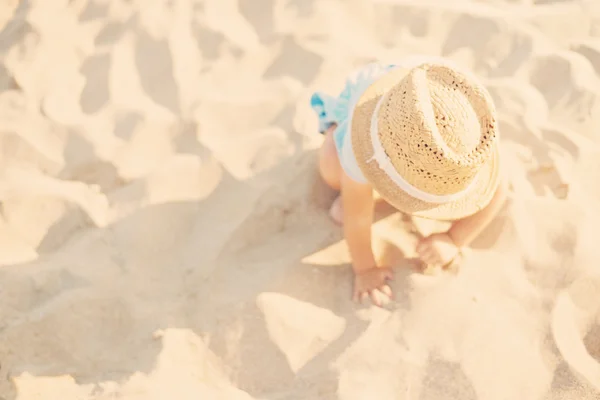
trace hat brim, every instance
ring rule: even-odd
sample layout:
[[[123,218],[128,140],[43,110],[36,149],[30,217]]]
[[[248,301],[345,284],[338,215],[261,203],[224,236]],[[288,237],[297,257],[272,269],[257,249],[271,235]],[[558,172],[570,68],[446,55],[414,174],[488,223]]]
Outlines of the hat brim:
[[[378,101],[388,90],[399,82],[410,71],[405,68],[397,68],[385,74],[368,87],[356,103],[352,116],[351,129],[351,138],[353,150],[358,164],[364,175],[383,199],[402,212],[421,217],[440,220],[455,220],[464,218],[474,214],[488,205],[497,189],[499,181],[499,151],[497,145],[490,158],[481,167],[478,178],[466,194],[458,200],[441,204],[429,203],[413,197],[402,190],[381,170],[376,162],[366,162],[372,158],[374,152],[369,133],[372,116]]]

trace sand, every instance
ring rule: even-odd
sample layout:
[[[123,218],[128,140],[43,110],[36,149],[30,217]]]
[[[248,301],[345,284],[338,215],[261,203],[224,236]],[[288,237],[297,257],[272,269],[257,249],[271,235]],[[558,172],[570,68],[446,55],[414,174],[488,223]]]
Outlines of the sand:
[[[309,399],[377,400],[584,400],[600,398],[600,259],[596,237],[600,222],[600,3],[596,1],[266,0],[4,0],[0,6],[0,114],[2,125],[0,140],[0,400],[146,399],[267,400]],[[467,253],[458,273],[419,274],[413,261],[416,238],[444,226],[380,209],[374,230],[377,253],[395,266],[395,301],[384,308],[352,305],[350,261],[339,228],[328,219],[326,210],[335,195],[319,181],[315,168],[316,150],[322,142],[308,100],[314,89],[334,93],[342,88],[345,74],[371,60],[389,61],[415,52],[445,56],[474,70],[489,88],[499,110],[504,167],[511,182],[510,203]]]

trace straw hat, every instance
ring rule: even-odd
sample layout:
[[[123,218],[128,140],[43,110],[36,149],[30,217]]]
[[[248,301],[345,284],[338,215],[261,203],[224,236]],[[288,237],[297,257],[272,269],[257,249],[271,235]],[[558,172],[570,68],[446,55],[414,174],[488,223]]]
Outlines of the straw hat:
[[[494,195],[499,180],[498,127],[494,105],[487,90],[471,76],[448,64],[436,62],[424,63],[409,69],[399,67],[385,74],[368,87],[356,103],[350,124],[352,147],[358,164],[364,175],[384,199],[401,211],[413,215],[442,220],[455,220],[471,215],[486,206]]]

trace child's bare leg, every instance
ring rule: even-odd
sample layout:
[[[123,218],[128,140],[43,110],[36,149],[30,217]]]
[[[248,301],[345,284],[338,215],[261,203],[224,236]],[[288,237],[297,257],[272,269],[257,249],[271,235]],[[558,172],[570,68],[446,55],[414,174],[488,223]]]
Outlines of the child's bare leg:
[[[319,171],[322,178],[332,189],[339,191],[341,186],[341,177],[342,171],[337,152],[333,137],[333,133],[337,125],[331,125],[325,133],[325,140],[319,152]],[[330,215],[335,222],[341,224],[343,220],[341,205],[341,198],[338,196],[334,201],[330,209]]]
[[[333,137],[333,132],[337,126],[332,124],[325,133],[325,139],[319,151],[319,168],[320,174],[324,181],[334,190],[339,191],[341,184],[341,168],[336,148]]]

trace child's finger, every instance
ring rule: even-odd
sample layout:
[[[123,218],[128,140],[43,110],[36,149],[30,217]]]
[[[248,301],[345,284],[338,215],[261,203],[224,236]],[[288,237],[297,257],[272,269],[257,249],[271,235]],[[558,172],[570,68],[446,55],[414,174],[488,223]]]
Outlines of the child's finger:
[[[369,298],[369,293],[367,292],[362,292],[360,295],[360,303],[363,304],[365,303],[365,300]]]
[[[427,263],[431,263],[434,262],[435,258],[435,254],[431,251],[427,251],[420,256],[421,260]]]
[[[389,269],[387,269],[383,271],[384,277],[386,279],[392,280],[394,276],[393,274],[393,270]]]
[[[419,254],[423,253],[427,248],[428,247],[428,243],[424,240],[420,240],[422,241],[419,241],[416,247],[415,251]]]
[[[381,299],[383,297],[380,291],[376,289],[375,289],[370,292],[371,301],[376,305],[376,306],[381,307],[382,304]]]
[[[381,287],[380,291],[384,294],[389,298],[393,298],[393,293],[390,287],[391,286],[385,285]]]
[[[385,287],[381,287],[383,288],[376,289],[372,291],[371,296],[374,304],[380,307],[389,304],[392,298],[391,293],[385,293]],[[388,289],[389,291],[389,286]]]
[[[419,257],[423,262],[428,263],[434,263],[437,257],[435,251],[433,251],[433,249],[428,248],[428,249],[420,254],[419,253]]]
[[[423,245],[419,246],[419,247],[416,252],[419,257],[424,257],[434,252],[435,251],[431,245],[430,243],[424,243]]]

